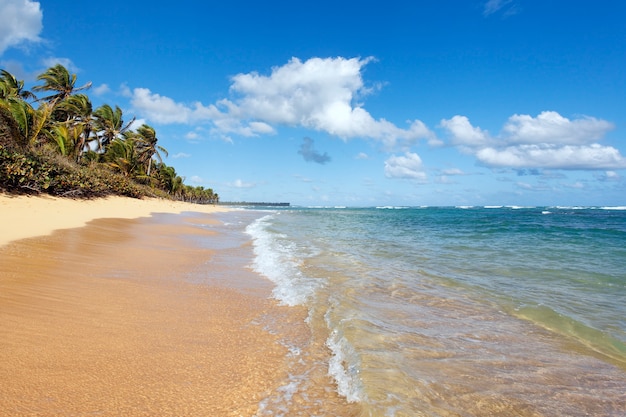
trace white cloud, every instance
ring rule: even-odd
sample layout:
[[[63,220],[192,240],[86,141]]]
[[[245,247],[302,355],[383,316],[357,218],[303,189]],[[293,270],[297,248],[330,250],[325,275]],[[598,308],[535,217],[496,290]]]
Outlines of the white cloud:
[[[232,187],[237,188],[252,188],[256,185],[253,183],[249,183],[245,182],[240,179],[238,179],[233,182],[228,184]]]
[[[181,152],[178,153],[172,156],[173,159],[187,158],[191,157],[191,155],[187,153]]]
[[[42,21],[43,15],[39,2],[35,2],[28,0],[0,0],[0,16],[2,16],[2,23],[0,26],[0,55],[2,55],[8,48],[18,46],[26,42],[41,42],[39,35],[43,27]]]
[[[129,127],[129,130],[133,130],[133,131],[145,124],[147,123],[145,119],[139,119],[135,118],[132,122]]]
[[[217,113],[215,109],[211,107],[205,107],[200,103],[196,103],[192,106],[188,106],[180,103],[176,103],[173,99],[153,93],[149,89],[143,88],[135,88],[132,92],[131,103],[135,109],[147,118],[152,121],[165,124],[172,123],[181,123],[185,124],[208,118]]]
[[[385,176],[389,178],[399,178],[417,180],[422,181],[426,180],[427,176],[423,170],[422,161],[418,154],[409,152],[405,152],[404,156],[392,156],[385,161]]]
[[[477,147],[486,145],[491,142],[488,132],[476,127],[472,126],[468,118],[464,116],[457,115],[448,120],[443,119],[440,123],[440,126],[446,129],[452,136],[453,140],[453,144],[462,146]]]
[[[102,84],[100,85],[95,87],[91,90],[93,91],[95,95],[100,96],[108,93],[111,91],[110,87],[106,84]]]
[[[510,117],[504,127],[506,141],[511,144],[538,144],[545,143],[574,145],[590,144],[602,138],[604,134],[615,127],[611,123],[591,117],[585,116],[578,119],[570,120],[553,111],[544,111],[534,118],[528,115],[514,115]]]
[[[379,140],[390,148],[400,145],[406,147],[420,139],[434,140],[435,136],[420,120],[408,121],[406,127],[401,128],[383,118],[375,119],[356,101],[372,91],[364,85],[361,71],[373,58],[339,58],[312,58],[303,62],[295,57],[281,67],[274,67],[269,75],[261,75],[256,72],[234,75],[230,89],[231,97],[206,106],[199,102],[190,105],[177,102],[168,97],[153,93],[145,88],[136,88],[132,93],[132,104],[135,110],[156,123],[180,123],[185,124],[208,123],[213,125],[213,133],[220,134],[232,133],[244,136],[253,136],[276,133],[274,125],[285,125],[323,131],[346,140],[355,137]]]
[[[359,137],[381,140],[388,146],[392,146],[399,140],[410,142],[422,138],[429,138],[434,136],[421,121],[411,121],[408,128],[402,129],[384,119],[375,119],[355,101],[371,91],[364,86],[361,71],[373,59],[339,58],[312,58],[303,62],[294,57],[288,63],[280,67],[274,67],[269,77],[255,72],[235,75],[232,79],[231,92],[237,96],[234,102],[228,101],[230,114],[282,125],[299,126],[326,132],[344,139]]]
[[[452,144],[459,146],[462,151],[473,153],[482,164],[492,167],[505,167],[519,169],[525,168],[583,170],[610,169],[626,169],[626,160],[617,149],[595,143],[614,127],[612,123],[591,117],[584,116],[571,120],[554,111],[545,111],[534,117],[527,115],[513,115],[507,120],[499,137],[491,137],[488,132],[472,125],[467,117],[458,115],[448,120],[442,120],[440,125],[450,133]]]
[[[355,156],[355,159],[361,160],[365,160],[370,158],[369,157],[366,153],[362,152],[361,152]]]
[[[607,171],[605,172],[598,177],[602,181],[617,181],[621,180],[621,177],[617,172],[613,171]]]
[[[55,66],[59,64],[63,66],[71,72],[78,72],[79,68],[73,63],[71,59],[62,57],[50,57],[42,59],[42,62],[46,69]]]
[[[226,109],[223,113],[216,105],[205,106],[200,101],[189,104],[179,103],[168,97],[153,93],[148,88],[135,88],[131,95],[131,104],[136,111],[155,123],[164,124],[170,124],[174,123],[183,124],[212,123],[215,127],[214,131],[218,133],[235,133],[247,137],[274,133],[274,129],[265,122],[253,121],[246,123],[239,119],[239,110],[228,101],[222,100],[216,104]]]
[[[545,144],[539,145],[531,144],[507,147],[503,149],[487,148],[480,149],[476,154],[478,160],[488,166],[495,167],[524,168],[535,168],[581,170],[612,169],[626,169],[626,159],[620,154],[618,150],[612,147],[595,144],[580,146],[560,146]]]

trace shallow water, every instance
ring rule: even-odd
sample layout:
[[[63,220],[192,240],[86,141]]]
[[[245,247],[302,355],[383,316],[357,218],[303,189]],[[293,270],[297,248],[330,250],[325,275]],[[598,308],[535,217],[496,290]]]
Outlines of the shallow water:
[[[357,415],[372,416],[592,415],[619,416],[626,408],[626,209],[549,207],[545,208],[479,207],[475,208],[297,208],[222,214],[222,220],[239,218],[239,224],[253,240],[252,268],[274,282],[273,296],[286,305],[305,307],[311,335],[305,340],[286,340],[294,372],[276,395],[263,401],[260,415]],[[317,414],[315,408],[328,392],[335,392],[357,407],[333,412],[331,408]],[[280,320],[267,320],[266,327],[280,332]]]

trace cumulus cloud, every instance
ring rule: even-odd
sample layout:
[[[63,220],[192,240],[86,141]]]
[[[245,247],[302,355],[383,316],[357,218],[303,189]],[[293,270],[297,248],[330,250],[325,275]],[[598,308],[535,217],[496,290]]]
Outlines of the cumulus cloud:
[[[592,143],[602,138],[604,134],[615,127],[611,123],[591,117],[585,116],[578,119],[570,120],[553,111],[545,111],[534,117],[527,115],[514,115],[510,117],[504,127],[504,131],[507,142],[511,144],[536,144],[547,143],[569,145],[579,145]]]
[[[533,167],[551,169],[586,170],[607,169],[615,169],[626,168],[626,159],[613,147],[596,144],[577,146],[566,145],[562,146],[547,144],[531,144],[508,147],[502,149],[488,148],[480,149],[476,154],[477,159],[488,166],[497,167],[524,168]]]
[[[389,148],[400,146],[407,147],[419,139],[434,140],[435,136],[420,120],[407,121],[406,127],[399,127],[383,118],[376,119],[357,101],[372,91],[364,85],[362,70],[373,58],[314,58],[304,61],[294,58],[282,66],[273,68],[268,76],[254,72],[237,74],[231,78],[230,96],[207,106],[197,102],[190,105],[176,102],[172,99],[152,92],[144,88],[136,88],[132,95],[132,103],[136,111],[159,123],[212,123],[215,132],[222,134],[233,133],[244,136],[252,136],[275,133],[275,125],[281,125],[306,128],[325,132],[345,140],[353,138],[367,138],[380,141]]]
[[[146,88],[135,88],[130,93],[131,103],[135,111],[143,115],[155,123],[164,124],[187,124],[210,123],[214,124],[214,130],[222,134],[227,133],[235,133],[247,137],[274,133],[274,128],[262,121],[243,121],[239,110],[231,103],[226,100],[221,100],[215,105],[211,104],[207,106],[198,101],[188,104],[177,102],[171,98],[152,92]]]
[[[237,97],[230,105],[247,117],[271,123],[294,126],[300,126],[326,132],[344,139],[359,137],[380,140],[392,147],[398,140],[411,141],[434,136],[421,121],[412,121],[407,128],[403,129],[384,119],[375,119],[355,101],[370,91],[364,86],[361,71],[373,58],[312,58],[304,62],[294,57],[285,65],[273,68],[269,76],[256,73],[238,74],[232,78],[233,83],[230,89]]]
[[[389,178],[395,178],[408,179],[422,181],[426,180],[427,176],[423,169],[422,161],[418,154],[409,152],[407,152],[402,156],[393,155],[385,161],[385,176]]]
[[[40,7],[40,3],[27,0],[0,0],[0,16],[2,16],[2,23],[0,26],[0,55],[2,55],[8,48],[18,46],[26,42],[41,42],[39,35],[43,27],[42,21],[43,15]]]
[[[455,116],[450,119],[441,121],[440,126],[447,130],[451,137],[451,142],[462,150],[474,154],[479,162],[487,166],[521,169],[534,168],[580,170],[601,170],[626,168],[626,160],[617,149],[597,143],[614,125],[606,121],[586,116],[571,120],[553,111],[545,111],[534,117],[527,115],[514,115],[509,118],[498,137],[493,137],[486,131],[472,125],[466,116]]]
[[[198,102],[190,106],[175,102],[173,99],[152,92],[146,88],[135,88],[132,92],[131,99],[131,103],[135,110],[147,118],[157,123],[161,123],[165,124],[172,123],[181,123],[185,124],[211,117],[212,115],[217,114],[211,107],[206,107]]]
[[[447,130],[451,135],[453,144],[463,146],[472,147],[478,147],[488,145],[491,141],[488,132],[476,127],[472,126],[468,118],[464,116],[457,115],[448,120],[443,119],[440,123],[440,126]]]
[[[314,149],[314,140],[308,137],[304,137],[298,153],[303,156],[304,160],[308,162],[313,162],[321,164],[325,164],[331,160],[331,157],[325,152],[322,154]]]

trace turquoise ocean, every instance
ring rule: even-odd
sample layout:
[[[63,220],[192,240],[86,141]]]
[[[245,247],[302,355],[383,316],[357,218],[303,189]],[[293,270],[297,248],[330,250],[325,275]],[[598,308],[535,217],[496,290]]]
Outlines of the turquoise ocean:
[[[327,393],[337,393],[363,416],[626,416],[626,207],[478,207],[297,207],[240,210],[219,215],[231,234],[252,242],[248,267],[273,282],[273,296],[282,304],[306,309],[310,338],[282,341],[289,348],[290,374],[275,394],[261,402],[259,415],[311,415]],[[263,325],[279,334],[284,323],[268,319]],[[324,415],[342,415],[340,408]]]

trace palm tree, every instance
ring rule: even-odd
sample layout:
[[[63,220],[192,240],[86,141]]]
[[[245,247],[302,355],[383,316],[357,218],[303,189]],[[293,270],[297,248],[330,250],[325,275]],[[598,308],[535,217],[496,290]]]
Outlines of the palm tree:
[[[97,131],[98,149],[101,149],[117,138],[129,129],[130,125],[134,122],[135,118],[125,125],[122,116],[122,111],[117,105],[114,111],[109,104],[104,104],[94,111],[94,124]]]
[[[30,104],[20,98],[10,97],[9,98],[0,100],[0,118],[6,125],[15,143],[22,148],[30,148],[36,143],[41,134],[47,134],[45,127],[49,119],[52,110],[52,106],[44,102],[38,109],[34,109]]]
[[[69,126],[66,124],[57,124],[52,130],[52,138],[60,154],[69,157],[73,157],[76,159],[75,153],[79,152],[80,149],[78,145],[82,142],[82,136],[84,128],[82,125]]]
[[[162,162],[161,151],[167,158],[168,154],[166,149],[158,145],[157,144],[158,140],[156,136],[156,131],[151,126],[144,124],[137,129],[135,136],[137,140],[137,146],[140,158],[146,168],[146,175],[150,177],[152,165],[152,157],[155,156],[159,162]]]
[[[50,91],[55,93],[42,99],[53,104],[53,105],[62,100],[79,91],[87,89],[91,87],[91,81],[81,87],[75,87],[77,77],[76,74],[70,74],[68,70],[61,64],[57,64],[38,76],[37,79],[44,82],[43,85],[32,87],[36,91]]]
[[[13,75],[6,70],[2,69],[0,72],[0,99],[6,99],[12,97],[16,98],[20,98],[24,100],[32,99],[36,99],[35,95],[31,92],[24,89],[24,81],[22,80],[18,81]]]
[[[77,94],[68,97],[57,104],[55,111],[56,116],[64,121],[68,128],[81,133],[75,143],[75,147],[73,154],[78,162],[86,148],[87,144],[91,139],[91,135],[94,128],[94,122],[92,104],[88,96],[84,94]]]
[[[127,177],[141,177],[144,175],[141,171],[142,165],[139,159],[135,145],[135,141],[131,140],[124,140],[120,138],[117,138],[111,141],[104,155],[104,159],[109,166],[120,172]]]

